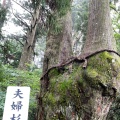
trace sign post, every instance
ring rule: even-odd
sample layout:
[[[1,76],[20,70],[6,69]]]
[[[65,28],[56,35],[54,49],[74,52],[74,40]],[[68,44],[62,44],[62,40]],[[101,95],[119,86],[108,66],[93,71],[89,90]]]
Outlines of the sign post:
[[[25,87],[13,86],[9,86],[7,89],[6,98],[5,103],[3,116],[3,120],[26,120],[28,119],[28,115],[29,101],[30,91],[30,87]]]

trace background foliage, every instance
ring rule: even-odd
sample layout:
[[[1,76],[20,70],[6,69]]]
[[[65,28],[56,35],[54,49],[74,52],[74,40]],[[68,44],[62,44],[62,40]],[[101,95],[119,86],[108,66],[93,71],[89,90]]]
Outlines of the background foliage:
[[[0,119],[2,119],[3,112],[5,99],[6,91],[7,87],[10,86],[18,86],[16,85],[25,86],[29,86],[31,89],[30,99],[29,108],[29,120],[34,120],[35,118],[35,114],[37,109],[37,105],[36,96],[39,91],[40,87],[39,82],[41,71],[41,69],[34,69],[34,70],[33,72],[31,68],[30,71],[21,71],[14,68],[10,66],[4,65],[0,65]]]

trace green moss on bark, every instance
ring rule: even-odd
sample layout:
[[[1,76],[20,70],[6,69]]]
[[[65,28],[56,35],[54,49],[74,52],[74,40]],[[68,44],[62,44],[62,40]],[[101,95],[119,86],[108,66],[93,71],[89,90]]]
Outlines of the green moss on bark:
[[[49,74],[50,80],[48,91],[45,95],[43,99],[44,106],[49,106],[50,111],[53,111],[53,113],[57,114],[56,111],[60,109],[60,112],[62,107],[62,113],[65,117],[66,116],[66,112],[65,112],[68,106],[72,106],[73,111],[80,117],[86,114],[83,115],[84,111],[91,116],[94,108],[90,107],[93,106],[95,101],[91,98],[95,98],[95,94],[100,94],[103,96],[109,96],[113,97],[116,94],[113,88],[117,89],[115,81],[119,81],[120,79],[120,71],[118,66],[120,66],[119,59],[113,55],[107,52],[103,52],[94,56],[89,59],[88,60],[88,64],[86,69],[82,69],[82,64],[76,63],[77,64],[76,66],[73,62],[72,66],[72,70],[69,69],[69,65],[64,68],[68,68],[64,72],[63,70],[61,74],[57,69],[53,69]],[[53,120],[52,119],[54,115],[52,113],[52,118],[49,114],[49,120]]]
[[[113,77],[115,77],[119,76],[118,68],[119,64],[120,66],[118,58],[116,59],[114,58],[116,57],[107,52],[102,52],[104,53],[101,53],[97,55],[96,56],[89,59],[88,62],[88,66],[86,70],[84,70],[83,74],[83,78],[84,78],[94,87],[98,85],[100,83],[104,84],[105,85],[111,85],[113,82]]]

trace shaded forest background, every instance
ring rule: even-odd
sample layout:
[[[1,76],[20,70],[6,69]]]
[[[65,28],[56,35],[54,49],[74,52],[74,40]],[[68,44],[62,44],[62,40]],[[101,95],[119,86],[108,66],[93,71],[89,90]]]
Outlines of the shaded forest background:
[[[60,27],[55,20],[55,16],[53,16],[52,10],[55,6],[52,4],[47,4],[45,0],[39,1],[40,0],[30,1],[17,1],[11,0],[13,1],[2,0],[0,6],[0,119],[2,119],[6,90],[7,86],[17,85],[24,86],[30,86],[31,88],[30,104],[29,111],[29,120],[34,120],[36,114],[37,108],[37,103],[36,96],[40,89],[40,77],[42,74],[43,59],[45,50],[46,42],[46,38],[50,27],[54,27],[54,33],[58,33],[60,31]],[[83,46],[86,39],[87,28],[88,18],[88,0],[74,0],[71,7],[72,13],[72,23],[73,21],[72,30],[72,46],[73,56],[77,56],[80,55]],[[114,31],[114,36],[117,43],[117,49],[120,54],[120,1],[116,0],[110,0],[111,16],[113,29]],[[58,2],[57,7],[61,10],[60,15],[64,14],[64,4],[62,5]],[[21,55],[24,58],[23,50],[27,50],[29,54],[30,53],[26,59],[22,60]],[[120,118],[118,116],[120,112],[120,108],[117,108],[116,118]],[[7,27],[9,23],[17,27],[11,28]],[[14,8],[16,5],[20,7],[20,10]],[[12,32],[12,29],[16,29],[16,32]],[[20,30],[17,32],[18,28]]]

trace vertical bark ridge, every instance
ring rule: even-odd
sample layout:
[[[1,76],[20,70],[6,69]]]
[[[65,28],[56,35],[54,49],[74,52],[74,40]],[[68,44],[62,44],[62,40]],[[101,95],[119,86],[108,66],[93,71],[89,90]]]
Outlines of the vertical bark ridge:
[[[62,18],[58,18],[58,23],[61,27],[61,31],[58,33],[57,34],[52,32],[51,28],[50,28],[47,38],[46,44],[46,48],[44,57],[43,68],[43,74],[51,67],[65,62],[66,60],[72,56],[72,48],[71,44],[72,36],[72,27],[71,23],[72,25],[71,14],[69,10],[66,14],[67,15],[62,16]]]
[[[114,38],[113,37],[111,22],[110,18],[110,14],[109,1],[107,0],[90,0],[89,11],[89,17],[88,26],[87,37],[83,50],[82,54],[89,52],[94,52],[99,50],[106,49],[116,50],[116,43]]]

